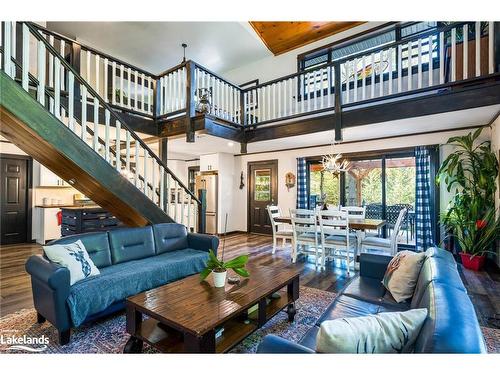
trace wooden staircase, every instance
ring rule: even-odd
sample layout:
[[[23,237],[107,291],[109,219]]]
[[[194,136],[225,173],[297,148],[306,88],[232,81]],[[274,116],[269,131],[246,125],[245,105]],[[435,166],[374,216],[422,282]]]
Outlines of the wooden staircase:
[[[72,67],[31,23],[3,22],[2,68],[0,75],[0,133],[22,150],[44,165],[129,226],[141,226],[149,224],[178,221],[194,231],[201,231],[197,224],[201,202],[170,170],[127,124],[124,120]],[[11,36],[17,28],[22,28],[22,40],[17,40],[18,45],[13,45]],[[28,64],[34,59],[37,63],[36,76],[30,73],[33,69]],[[37,48],[33,49],[29,42],[34,36]],[[15,49],[22,50],[22,56],[15,57]],[[46,72],[50,72],[51,80],[47,79]]]

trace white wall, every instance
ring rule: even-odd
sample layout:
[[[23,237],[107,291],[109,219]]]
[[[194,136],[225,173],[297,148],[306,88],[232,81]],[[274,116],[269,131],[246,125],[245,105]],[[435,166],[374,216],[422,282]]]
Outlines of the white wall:
[[[296,158],[303,157],[317,156],[332,152],[331,146],[323,146],[294,150],[235,156],[234,182],[232,187],[226,187],[233,189],[233,195],[232,208],[228,211],[231,223],[231,230],[247,231],[247,197],[248,191],[247,170],[248,162],[278,159],[278,204],[285,213],[296,206],[296,186],[288,191],[284,182],[286,173],[291,172],[296,175]],[[424,145],[441,144],[446,142],[450,136],[466,134],[471,130],[461,130],[423,135],[419,135],[397,138],[336,145],[335,152],[348,153],[419,146]],[[448,193],[442,189],[440,197],[442,209],[446,207],[449,197]],[[240,175],[242,170],[245,178],[245,188],[241,190],[238,188]],[[441,150],[441,158],[445,157],[452,151],[449,147]],[[483,130],[483,136],[489,137],[489,130]]]
[[[254,79],[259,79],[261,83],[276,78],[288,75],[297,71],[297,55],[345,38],[383,24],[385,22],[369,22],[359,26],[307,45],[277,56],[270,56],[260,60],[223,73],[221,76],[236,84],[244,83]]]

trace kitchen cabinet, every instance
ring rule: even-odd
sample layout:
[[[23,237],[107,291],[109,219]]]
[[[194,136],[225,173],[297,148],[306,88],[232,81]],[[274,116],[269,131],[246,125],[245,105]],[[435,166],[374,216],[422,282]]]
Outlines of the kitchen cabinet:
[[[43,165],[37,162],[33,162],[33,185],[36,187],[40,186],[45,187],[69,187],[70,185],[58,176]]]
[[[91,207],[64,207],[62,210],[62,226],[60,229],[63,236],[82,233],[100,231],[105,231],[124,227],[124,224],[118,220],[115,216],[99,206],[93,206]]]
[[[34,212],[34,237],[36,242],[40,244],[45,245],[47,241],[57,239],[61,237],[61,227],[62,226],[58,225],[57,215],[61,208],[49,208],[35,207]]]
[[[201,155],[200,158],[200,171],[202,172],[217,171],[219,168],[219,154],[210,154],[206,155]]]

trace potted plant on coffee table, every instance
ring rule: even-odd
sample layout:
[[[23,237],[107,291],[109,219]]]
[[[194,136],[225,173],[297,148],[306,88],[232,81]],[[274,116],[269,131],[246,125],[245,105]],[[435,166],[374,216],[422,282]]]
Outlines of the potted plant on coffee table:
[[[236,257],[231,260],[224,262],[223,256],[220,261],[211,249],[209,252],[209,257],[207,261],[205,269],[200,273],[200,277],[202,281],[211,273],[213,273],[213,279],[215,287],[224,287],[226,279],[228,269],[232,269],[234,272],[243,277],[250,277],[249,272],[245,268],[248,261],[249,257],[248,255],[241,255]]]
[[[448,140],[447,144],[456,146],[456,150],[445,159],[438,172],[437,183],[443,181],[446,185],[448,192],[454,192],[448,209],[441,217],[441,221],[446,228],[457,241],[461,250],[460,256],[464,267],[475,270],[480,270],[484,263],[486,254],[491,252],[493,245],[500,234],[500,219],[497,215],[495,204],[496,181],[499,167],[497,157],[491,150],[489,141],[477,142],[482,129],[481,128],[465,136],[453,137]]]

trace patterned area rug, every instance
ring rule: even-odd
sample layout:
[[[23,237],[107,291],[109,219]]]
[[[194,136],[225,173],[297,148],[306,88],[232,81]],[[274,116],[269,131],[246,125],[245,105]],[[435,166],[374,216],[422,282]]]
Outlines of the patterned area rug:
[[[40,353],[121,353],[129,337],[125,330],[125,315],[121,313],[97,321],[72,331],[70,343],[62,347],[57,344],[57,332],[50,323],[36,324],[36,313],[34,309],[26,309],[0,319],[0,334],[4,336],[27,337],[39,338],[43,336],[49,339],[46,348]],[[283,311],[274,316],[268,323],[248,337],[232,350],[233,353],[251,353],[255,352],[259,343],[265,335],[272,333],[296,342],[300,340],[308,330],[318,319],[335,297],[334,293],[301,286],[300,291],[300,297],[296,304],[297,312],[294,323],[288,323],[287,314]],[[17,350],[8,349],[10,345],[0,343],[0,353],[27,353],[21,346]],[[154,349],[145,345],[144,352],[149,353],[157,353]],[[43,345],[30,345],[35,348],[43,348]]]

